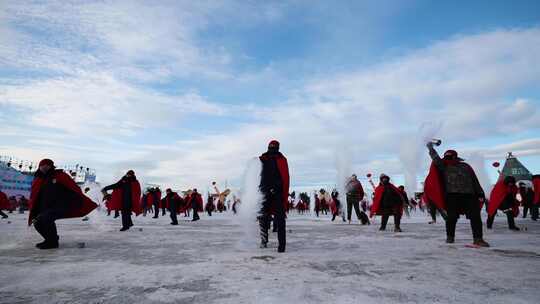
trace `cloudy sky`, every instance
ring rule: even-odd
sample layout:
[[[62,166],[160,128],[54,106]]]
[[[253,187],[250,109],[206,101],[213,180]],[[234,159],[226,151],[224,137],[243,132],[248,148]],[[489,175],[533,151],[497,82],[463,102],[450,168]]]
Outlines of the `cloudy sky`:
[[[306,187],[335,184],[339,167],[361,174],[386,172],[400,182],[411,158],[421,179],[428,162],[424,149],[417,146],[418,138],[429,134],[443,139],[441,150],[451,147],[485,161],[503,160],[507,151],[513,151],[532,172],[540,173],[540,2],[533,1],[278,1],[0,1],[0,154],[38,161],[41,157],[50,157],[60,164],[81,163],[97,169],[102,181],[110,181],[132,167],[144,181],[180,188],[206,185],[212,180],[237,185],[247,160],[262,153],[270,139],[278,139],[290,163],[293,186]],[[487,172],[494,179],[494,169]]]

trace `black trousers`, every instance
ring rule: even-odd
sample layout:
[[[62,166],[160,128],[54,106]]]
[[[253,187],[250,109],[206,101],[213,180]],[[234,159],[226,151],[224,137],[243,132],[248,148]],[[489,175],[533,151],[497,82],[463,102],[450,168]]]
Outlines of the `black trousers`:
[[[124,228],[128,228],[134,225],[133,224],[131,217],[131,209],[123,209],[121,210],[122,220],[122,227]]]
[[[173,225],[174,224],[178,224],[177,215],[177,211],[178,207],[176,203],[171,200],[169,208],[170,216]]]
[[[143,216],[146,216],[149,209],[147,205],[145,204],[143,207]]]
[[[198,204],[194,203],[192,203],[193,214],[193,218],[191,219],[195,220],[199,220],[200,218],[200,216],[198,214]]]
[[[64,213],[58,210],[46,210],[38,215],[35,220],[34,225],[37,232],[44,238],[46,242],[58,242],[59,236],[58,238],[57,230],[55,222],[57,219],[62,218]]]
[[[523,210],[523,218],[526,218],[529,210],[531,210],[531,215],[532,213],[532,209],[530,205],[529,204],[525,204],[527,205],[524,205]]]
[[[387,224],[390,216],[392,215],[390,214],[383,214],[382,217],[380,229],[382,230],[386,229]],[[395,228],[399,229],[400,227],[401,216],[400,212],[394,212],[393,217],[394,215],[394,224]]]
[[[516,227],[514,218],[513,213],[512,211],[506,211],[508,212],[503,212],[505,213],[507,217],[508,227],[511,229]],[[487,220],[487,227],[491,229],[492,228],[495,216],[494,214],[493,216],[489,216]]]
[[[155,203],[153,204],[154,208],[154,218],[158,218],[159,216],[159,203]]]
[[[537,219],[538,221],[539,215],[539,207],[538,205],[534,205],[531,207],[531,211],[532,219],[536,221]]]
[[[272,207],[275,211],[273,220],[276,231],[277,229],[278,243],[278,251],[285,251],[286,245],[286,215],[285,208],[281,199],[280,195],[268,193],[265,196],[262,207],[260,211],[259,220],[261,243],[266,244],[268,243],[268,231],[269,231],[272,219],[271,211]],[[276,191],[276,193],[281,193],[281,191]]]
[[[433,222],[436,222],[436,217],[437,209],[433,204],[429,204],[428,206],[428,210]]]
[[[121,212],[122,218],[122,227],[124,228],[128,228],[134,225],[131,218],[132,208],[131,202],[131,198],[127,199],[124,197],[122,204],[122,208]]]
[[[480,206],[477,197],[471,194],[455,194],[451,193],[447,195],[447,210],[446,227],[447,237],[454,238],[457,221],[462,210],[470,221],[473,237],[475,239],[480,239],[483,237],[482,224],[480,213]]]
[[[350,222],[351,220],[353,206],[358,220],[361,220],[361,213],[360,208],[359,201],[351,197],[347,197],[347,218]]]

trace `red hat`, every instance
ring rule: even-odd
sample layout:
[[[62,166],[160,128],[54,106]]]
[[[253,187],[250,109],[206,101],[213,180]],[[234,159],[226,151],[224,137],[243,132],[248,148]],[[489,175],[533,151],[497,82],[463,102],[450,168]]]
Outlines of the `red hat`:
[[[39,163],[38,167],[42,166],[43,165],[48,165],[52,167],[53,165],[54,167],[54,162],[50,159],[42,159]]]
[[[279,147],[280,143],[276,140],[271,140],[268,145],[269,147],[271,146],[275,147]]]
[[[449,156],[458,158],[457,157],[458,155],[457,151],[453,150],[447,150],[444,154],[444,156]]]
[[[444,157],[448,156],[456,159],[459,161],[463,161],[463,159],[458,157],[458,152],[454,150],[448,150],[444,153]]]

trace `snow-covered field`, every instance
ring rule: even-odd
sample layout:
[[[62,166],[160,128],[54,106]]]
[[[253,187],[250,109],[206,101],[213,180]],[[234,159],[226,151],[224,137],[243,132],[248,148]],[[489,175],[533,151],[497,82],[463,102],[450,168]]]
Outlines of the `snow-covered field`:
[[[230,214],[217,214],[211,218],[203,215],[201,221],[193,223],[180,216],[180,226],[170,226],[168,217],[156,220],[141,216],[134,218],[135,226],[128,232],[118,232],[120,221],[95,212],[87,223],[79,219],[58,221],[61,244],[59,249],[43,251],[33,246],[42,240],[35,231],[26,227],[26,215],[11,214],[9,219],[0,221],[0,303],[379,303],[540,303],[540,223],[520,219],[517,224],[528,229],[521,232],[512,232],[506,229],[505,217],[498,217],[493,231],[486,232],[485,238],[493,247],[486,249],[471,249],[463,246],[472,240],[468,221],[460,219],[455,244],[446,245],[443,220],[435,225],[427,225],[428,218],[421,214],[403,220],[403,233],[393,233],[392,218],[386,232],[378,232],[379,218],[370,226],[332,222],[326,217],[321,218],[293,215],[287,221],[288,240],[287,253],[277,254],[275,233],[268,249],[259,249],[257,245],[240,241],[245,235],[237,218]],[[85,242],[85,248],[79,248],[79,242]]]

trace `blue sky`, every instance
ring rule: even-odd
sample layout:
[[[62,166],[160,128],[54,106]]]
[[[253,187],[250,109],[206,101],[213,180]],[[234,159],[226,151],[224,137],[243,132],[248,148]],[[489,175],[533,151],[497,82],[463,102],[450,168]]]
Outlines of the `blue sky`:
[[[540,3],[536,1],[238,1],[220,1],[1,1],[0,6],[0,119],[2,123],[0,153],[36,160],[48,156],[60,163],[83,162],[97,169],[103,182],[119,177],[126,169],[134,168],[142,180],[180,188],[207,185],[212,179],[238,185],[247,160],[263,152],[269,139],[280,139],[284,153],[289,156],[294,186],[335,185],[340,174],[390,173],[397,182],[423,177],[429,161],[419,142],[427,133],[444,139],[443,148],[455,147],[481,164],[503,159],[510,149],[534,172],[540,172],[540,88]],[[419,131],[421,124],[432,125],[430,130]],[[485,168],[493,182],[495,171]]]

